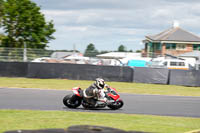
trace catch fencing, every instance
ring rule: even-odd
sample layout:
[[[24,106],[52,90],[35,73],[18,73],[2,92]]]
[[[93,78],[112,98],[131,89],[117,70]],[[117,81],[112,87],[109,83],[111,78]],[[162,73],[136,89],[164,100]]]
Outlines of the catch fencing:
[[[43,63],[23,62],[0,62],[0,76],[5,77],[16,77],[39,78],[57,78],[77,80],[93,80],[98,77],[104,78],[107,81],[133,82],[138,83],[143,83],[164,84],[176,85],[191,86],[200,86],[200,70],[170,70],[162,68],[136,68],[117,66],[103,66],[83,64],[78,64],[56,63]]]
[[[140,83],[146,83],[161,84],[168,84],[169,80],[168,77],[169,79],[169,70],[167,69],[154,68],[138,67],[139,68],[135,68],[134,71],[133,82]]]
[[[170,78],[169,78],[170,80],[169,81],[171,85],[176,85],[191,86],[200,86],[200,70],[187,70],[189,71],[181,70],[171,70],[170,73]]]
[[[84,64],[77,64],[57,63],[28,63],[28,66],[27,77],[32,78],[62,78],[78,80],[93,80],[98,77],[102,77],[106,80],[108,81],[112,81],[131,82],[132,80],[132,75],[133,71],[131,68],[127,67],[123,67],[115,66],[117,67],[109,66],[100,66]]]
[[[8,62],[6,61],[13,62],[28,62],[33,60],[37,58],[46,57],[50,57],[50,55],[54,52],[50,50],[41,49],[25,48],[12,48],[4,47],[0,47],[0,61],[3,61]]]
[[[38,78],[60,78],[78,80],[93,80],[98,77],[101,77],[108,81],[133,82],[133,76],[132,78],[133,73],[133,69],[129,67],[125,67],[115,66],[116,67],[110,66],[102,66],[83,64],[77,64],[57,63],[43,63],[23,62],[0,62],[0,76],[11,77],[17,77]]]

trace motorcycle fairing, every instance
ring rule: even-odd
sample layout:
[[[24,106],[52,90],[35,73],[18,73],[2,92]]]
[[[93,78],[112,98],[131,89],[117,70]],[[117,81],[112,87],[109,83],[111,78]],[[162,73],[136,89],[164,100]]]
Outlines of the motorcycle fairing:
[[[76,87],[72,88],[73,93],[80,97],[81,97],[79,90],[80,90],[80,87]]]

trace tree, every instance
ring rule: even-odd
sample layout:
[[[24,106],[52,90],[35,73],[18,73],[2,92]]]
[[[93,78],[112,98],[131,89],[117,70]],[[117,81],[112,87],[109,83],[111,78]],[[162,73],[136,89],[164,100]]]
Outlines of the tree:
[[[1,19],[3,15],[3,2],[5,1],[1,0],[0,1],[0,28],[1,26]],[[1,43],[3,39],[5,36],[4,35],[0,33],[0,46],[1,44]]]
[[[133,52],[133,50],[129,50],[129,52]]]
[[[136,53],[141,53],[143,51],[141,50],[136,50]]]
[[[34,3],[29,0],[6,0],[4,3],[3,17],[2,20],[2,26],[7,36],[3,39],[2,43],[2,47],[12,47],[23,48],[26,43],[26,48],[39,48],[43,49],[47,47],[47,43],[50,42],[48,41],[55,38],[52,35],[55,31],[52,21],[48,22],[46,22],[44,16],[40,11],[40,7],[39,7]]]
[[[1,0],[0,1],[0,21],[1,23],[1,18],[3,14],[3,2],[5,1]]]
[[[1,46],[1,42],[5,37],[5,35],[4,35],[0,33],[0,44]]]
[[[3,2],[5,1],[1,0],[0,1],[0,16],[4,15],[3,14]]]
[[[94,44],[90,43],[87,47],[85,51],[85,52],[84,56],[91,57],[95,57],[98,53],[98,52],[95,48]]]
[[[97,54],[103,54],[111,52],[114,52],[112,51],[102,50],[104,51],[101,51]]]
[[[124,45],[120,45],[118,48],[118,52],[126,52],[126,49]]]

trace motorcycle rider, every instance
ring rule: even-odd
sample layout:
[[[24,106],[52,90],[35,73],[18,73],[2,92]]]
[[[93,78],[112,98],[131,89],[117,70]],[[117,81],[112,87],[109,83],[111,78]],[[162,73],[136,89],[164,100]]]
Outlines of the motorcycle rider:
[[[93,84],[83,91],[83,94],[84,98],[86,101],[88,103],[95,107],[97,102],[97,101],[106,102],[107,99],[105,98],[104,89],[105,85],[107,88],[107,86],[102,78],[97,78]]]

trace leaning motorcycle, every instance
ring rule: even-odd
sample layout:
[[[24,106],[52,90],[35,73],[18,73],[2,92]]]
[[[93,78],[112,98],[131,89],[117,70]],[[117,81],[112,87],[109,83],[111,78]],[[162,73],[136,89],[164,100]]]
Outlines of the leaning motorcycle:
[[[80,106],[81,105],[85,108],[87,109],[102,108],[108,107],[113,110],[120,109],[124,104],[123,100],[121,98],[120,100],[120,95],[118,93],[115,88],[113,88],[109,87],[104,93],[105,93],[106,102],[103,102],[96,100],[96,105],[94,106],[87,102],[84,97],[83,94],[83,90],[79,87],[76,87],[72,88],[73,93],[71,94],[66,95],[63,99],[63,104],[69,108],[76,108]]]

